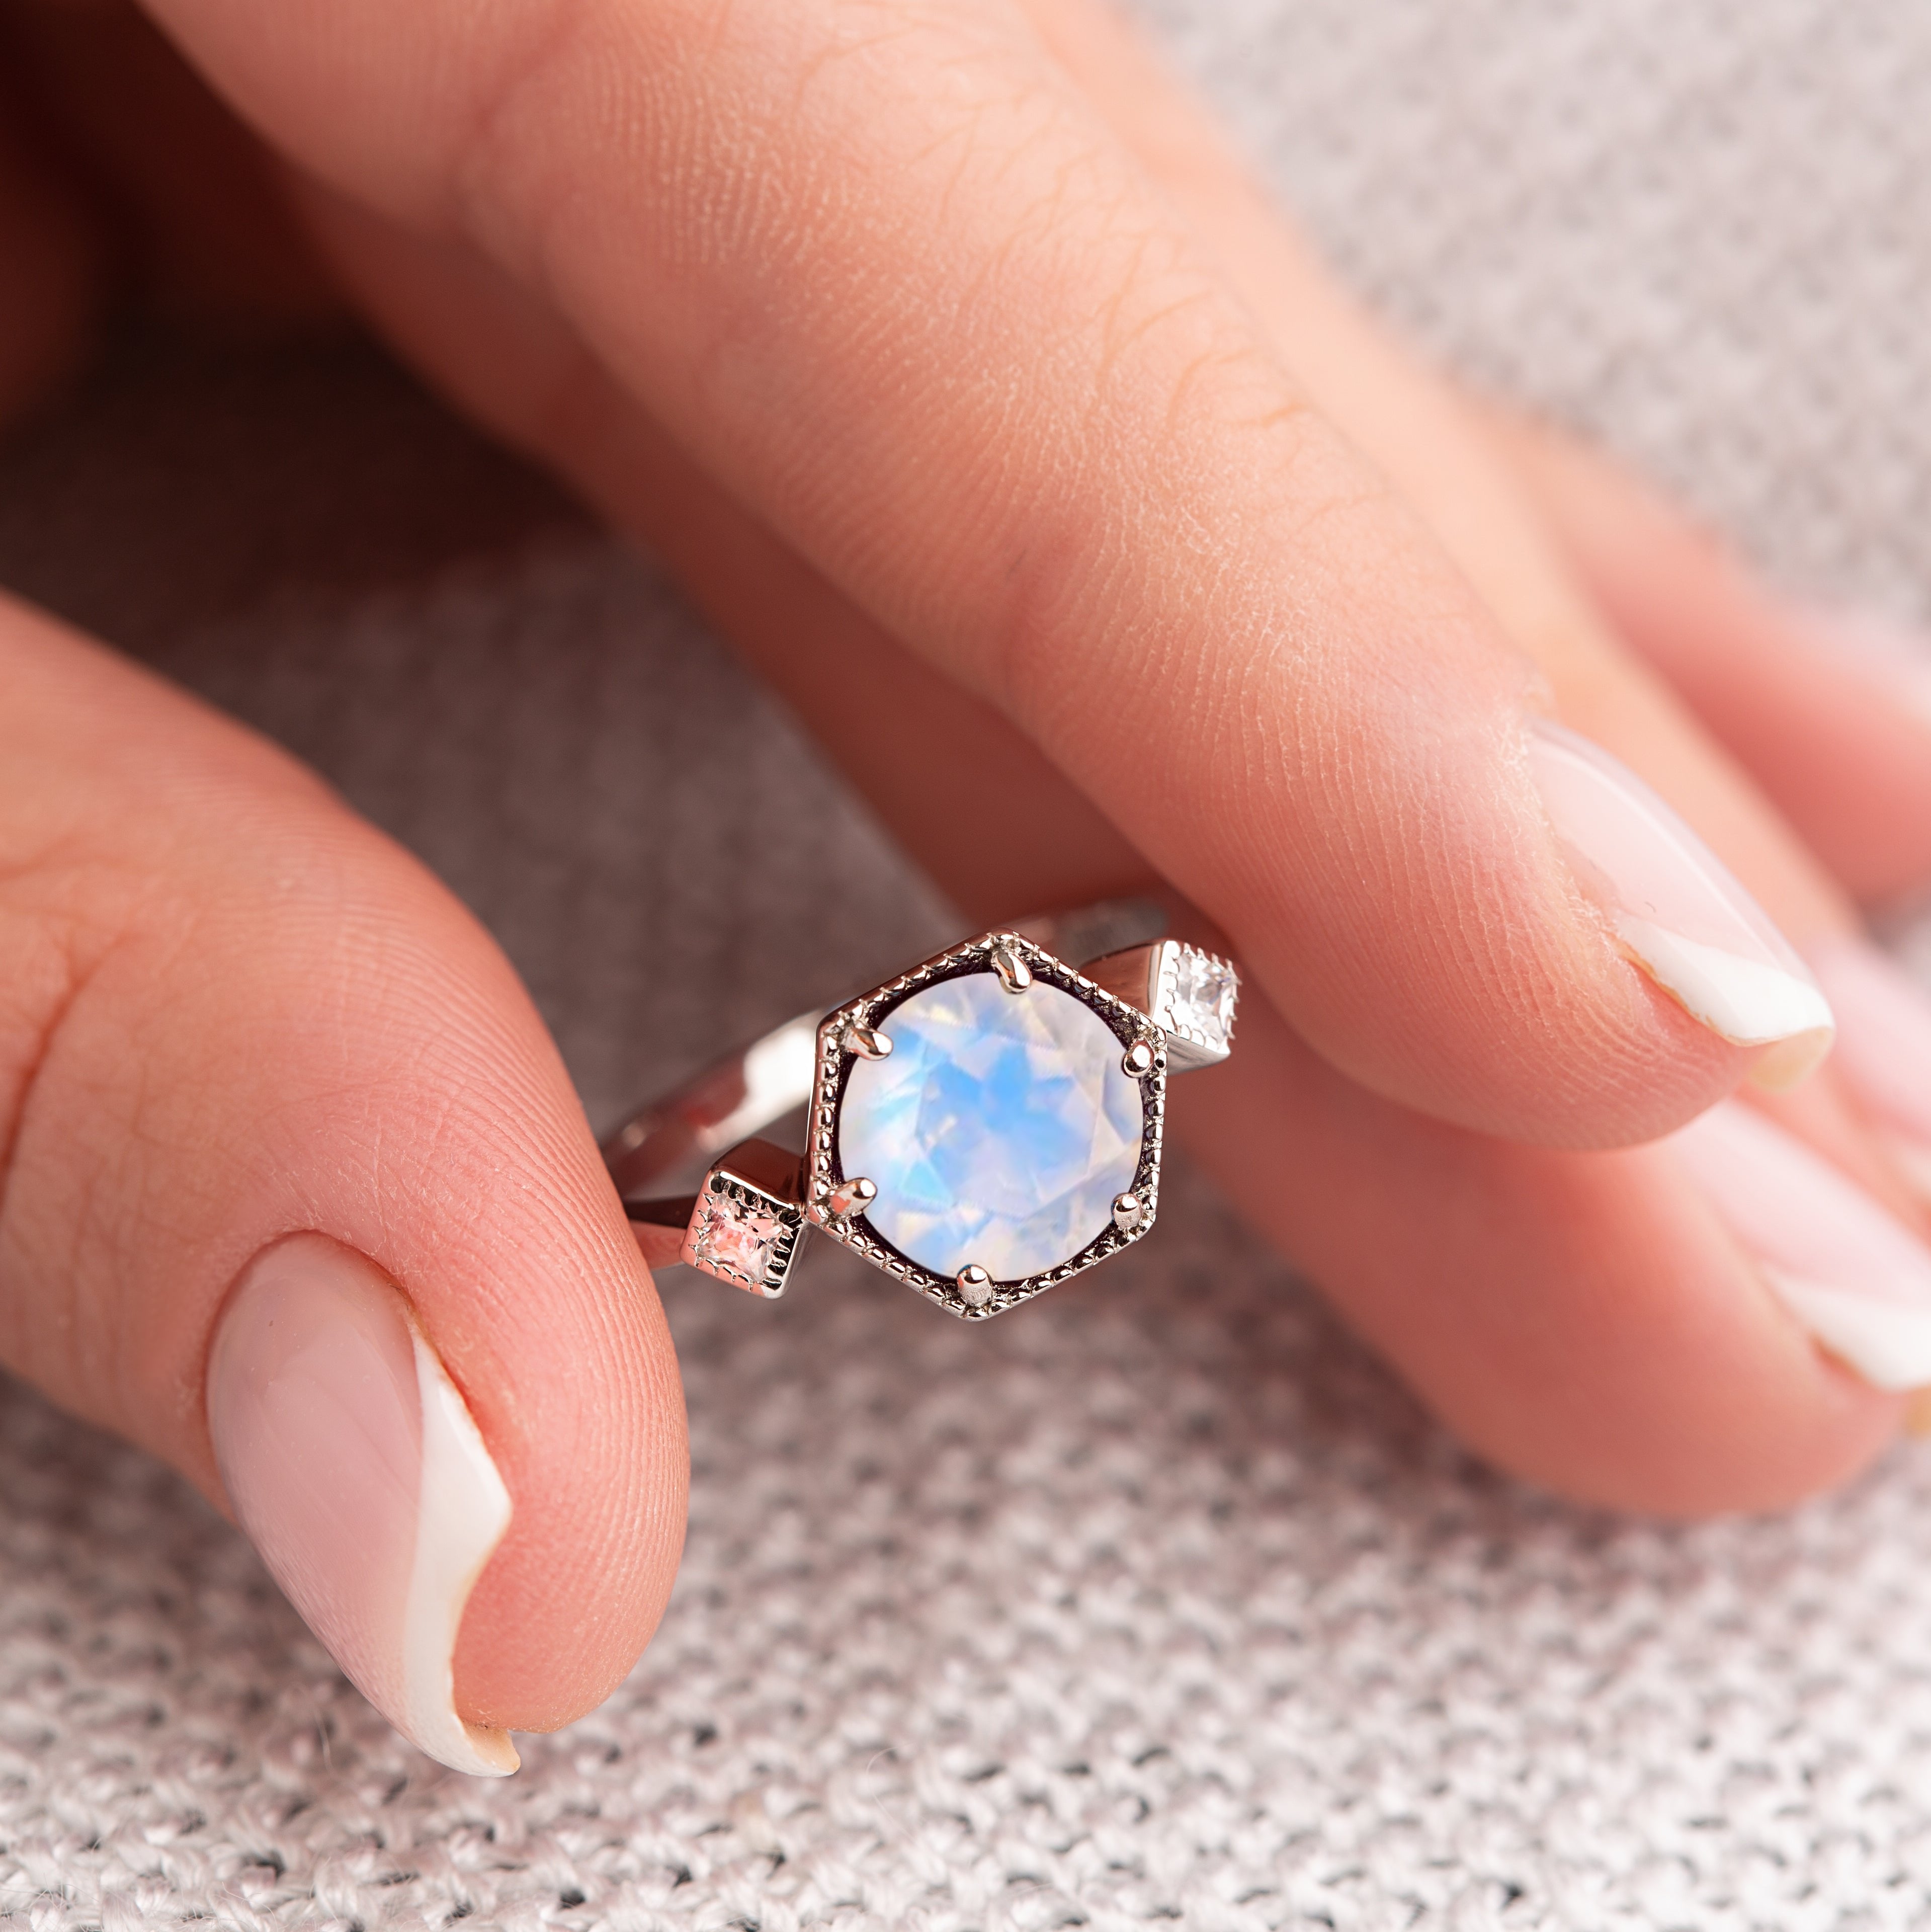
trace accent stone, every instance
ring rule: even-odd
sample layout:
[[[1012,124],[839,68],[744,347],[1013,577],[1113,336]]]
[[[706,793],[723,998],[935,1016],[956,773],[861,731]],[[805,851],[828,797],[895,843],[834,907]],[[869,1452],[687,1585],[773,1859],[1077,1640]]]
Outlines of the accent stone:
[[[895,1042],[889,1058],[853,1064],[839,1110],[838,1150],[843,1172],[868,1176],[879,1190],[864,1218],[877,1234],[916,1264],[946,1279],[976,1264],[998,1281],[1015,1281],[1069,1262],[1113,1226],[1113,1200],[1132,1186],[1138,1170],[1146,1105],[1142,1086],[1122,1069],[1123,1042],[1084,1002],[1042,979],[1015,994],[990,970],[949,980],[907,998],[880,1024]]]
[[[1176,948],[1172,968],[1172,990],[1161,1019],[1169,1028],[1195,1036],[1213,1052],[1225,1054],[1230,1046],[1238,987],[1237,974],[1228,964],[1199,949],[1184,946]]]
[[[700,1204],[691,1234],[693,1258],[706,1268],[762,1291],[785,1225],[776,1212],[715,1191],[706,1193]]]

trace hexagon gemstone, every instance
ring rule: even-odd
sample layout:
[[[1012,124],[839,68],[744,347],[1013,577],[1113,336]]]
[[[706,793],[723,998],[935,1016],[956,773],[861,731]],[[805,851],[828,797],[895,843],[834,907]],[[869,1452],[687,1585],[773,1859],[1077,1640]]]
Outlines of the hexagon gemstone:
[[[879,1192],[865,1214],[871,1228],[901,1253],[935,1274],[949,1276],[975,1263],[1003,1282],[1033,1275],[1072,1259],[1112,1224],[1113,1199],[1132,1186],[1139,1161],[1145,1104],[1141,1084],[1123,1070],[1123,1043],[1097,1012],[1043,978],[1015,994],[988,971],[947,980],[908,997],[880,1023],[894,1044],[888,1059],[856,1061],[849,1076],[838,1118],[838,1150],[844,1174],[873,1179]]]

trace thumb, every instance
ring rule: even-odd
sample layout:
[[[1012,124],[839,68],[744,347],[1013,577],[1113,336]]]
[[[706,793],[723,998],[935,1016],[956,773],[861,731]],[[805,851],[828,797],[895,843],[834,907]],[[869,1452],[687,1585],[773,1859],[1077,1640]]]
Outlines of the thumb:
[[[595,1705],[628,1669],[660,1616],[680,1549],[687,1470],[682,1403],[663,1316],[563,1068],[507,962],[450,894],[291,760],[235,725],[47,620],[0,602],[0,1360],[67,1407],[166,1458],[238,1519],[292,1600],[363,1691],[416,1744],[460,1769],[513,1769],[505,1729],[552,1729]]]

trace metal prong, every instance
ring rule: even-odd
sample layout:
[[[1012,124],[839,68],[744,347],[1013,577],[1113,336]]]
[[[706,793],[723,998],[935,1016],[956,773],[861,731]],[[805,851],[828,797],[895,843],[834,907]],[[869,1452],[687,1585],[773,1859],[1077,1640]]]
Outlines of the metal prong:
[[[1122,1061],[1123,1070],[1130,1076],[1137,1079],[1144,1078],[1153,1071],[1155,1063],[1154,1049],[1147,1040],[1141,1039],[1135,1042],[1124,1053]]]
[[[1165,1034],[1169,1075],[1219,1064],[1229,1056],[1240,984],[1238,971],[1230,962],[1203,949],[1169,938],[1105,955],[1080,966],[1084,976],[1151,1020]]]
[[[875,1029],[853,1022],[845,1026],[842,1041],[846,1050],[860,1058],[869,1060],[883,1060],[891,1054],[894,1044],[889,1037]]]
[[[1013,947],[1002,944],[994,948],[991,957],[992,964],[1006,992],[1016,994],[1025,992],[1033,982],[1033,975],[1029,964]]]
[[[992,1279],[986,1270],[974,1263],[961,1270],[955,1279],[961,1298],[971,1306],[983,1306],[991,1300],[993,1286]]]
[[[1115,1226],[1124,1232],[1130,1232],[1139,1226],[1145,1214],[1144,1204],[1136,1194],[1129,1192],[1116,1196],[1112,1204],[1111,1214]]]
[[[862,1210],[877,1198],[877,1190],[875,1184],[865,1177],[853,1177],[832,1187],[825,1199],[826,1210],[834,1217],[842,1220]]]

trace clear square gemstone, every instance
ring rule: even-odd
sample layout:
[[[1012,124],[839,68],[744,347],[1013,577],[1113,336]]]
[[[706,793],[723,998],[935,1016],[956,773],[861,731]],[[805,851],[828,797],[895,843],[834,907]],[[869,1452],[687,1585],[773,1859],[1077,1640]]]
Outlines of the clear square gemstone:
[[[1177,947],[1173,963],[1173,984],[1163,1022],[1170,1029],[1195,1036],[1216,1052],[1225,1052],[1230,1045],[1238,986],[1237,976],[1231,967],[1213,956],[1190,946]]]
[[[760,1289],[766,1284],[785,1223],[773,1210],[718,1191],[711,1191],[700,1202],[691,1236],[691,1256],[700,1265]]]

